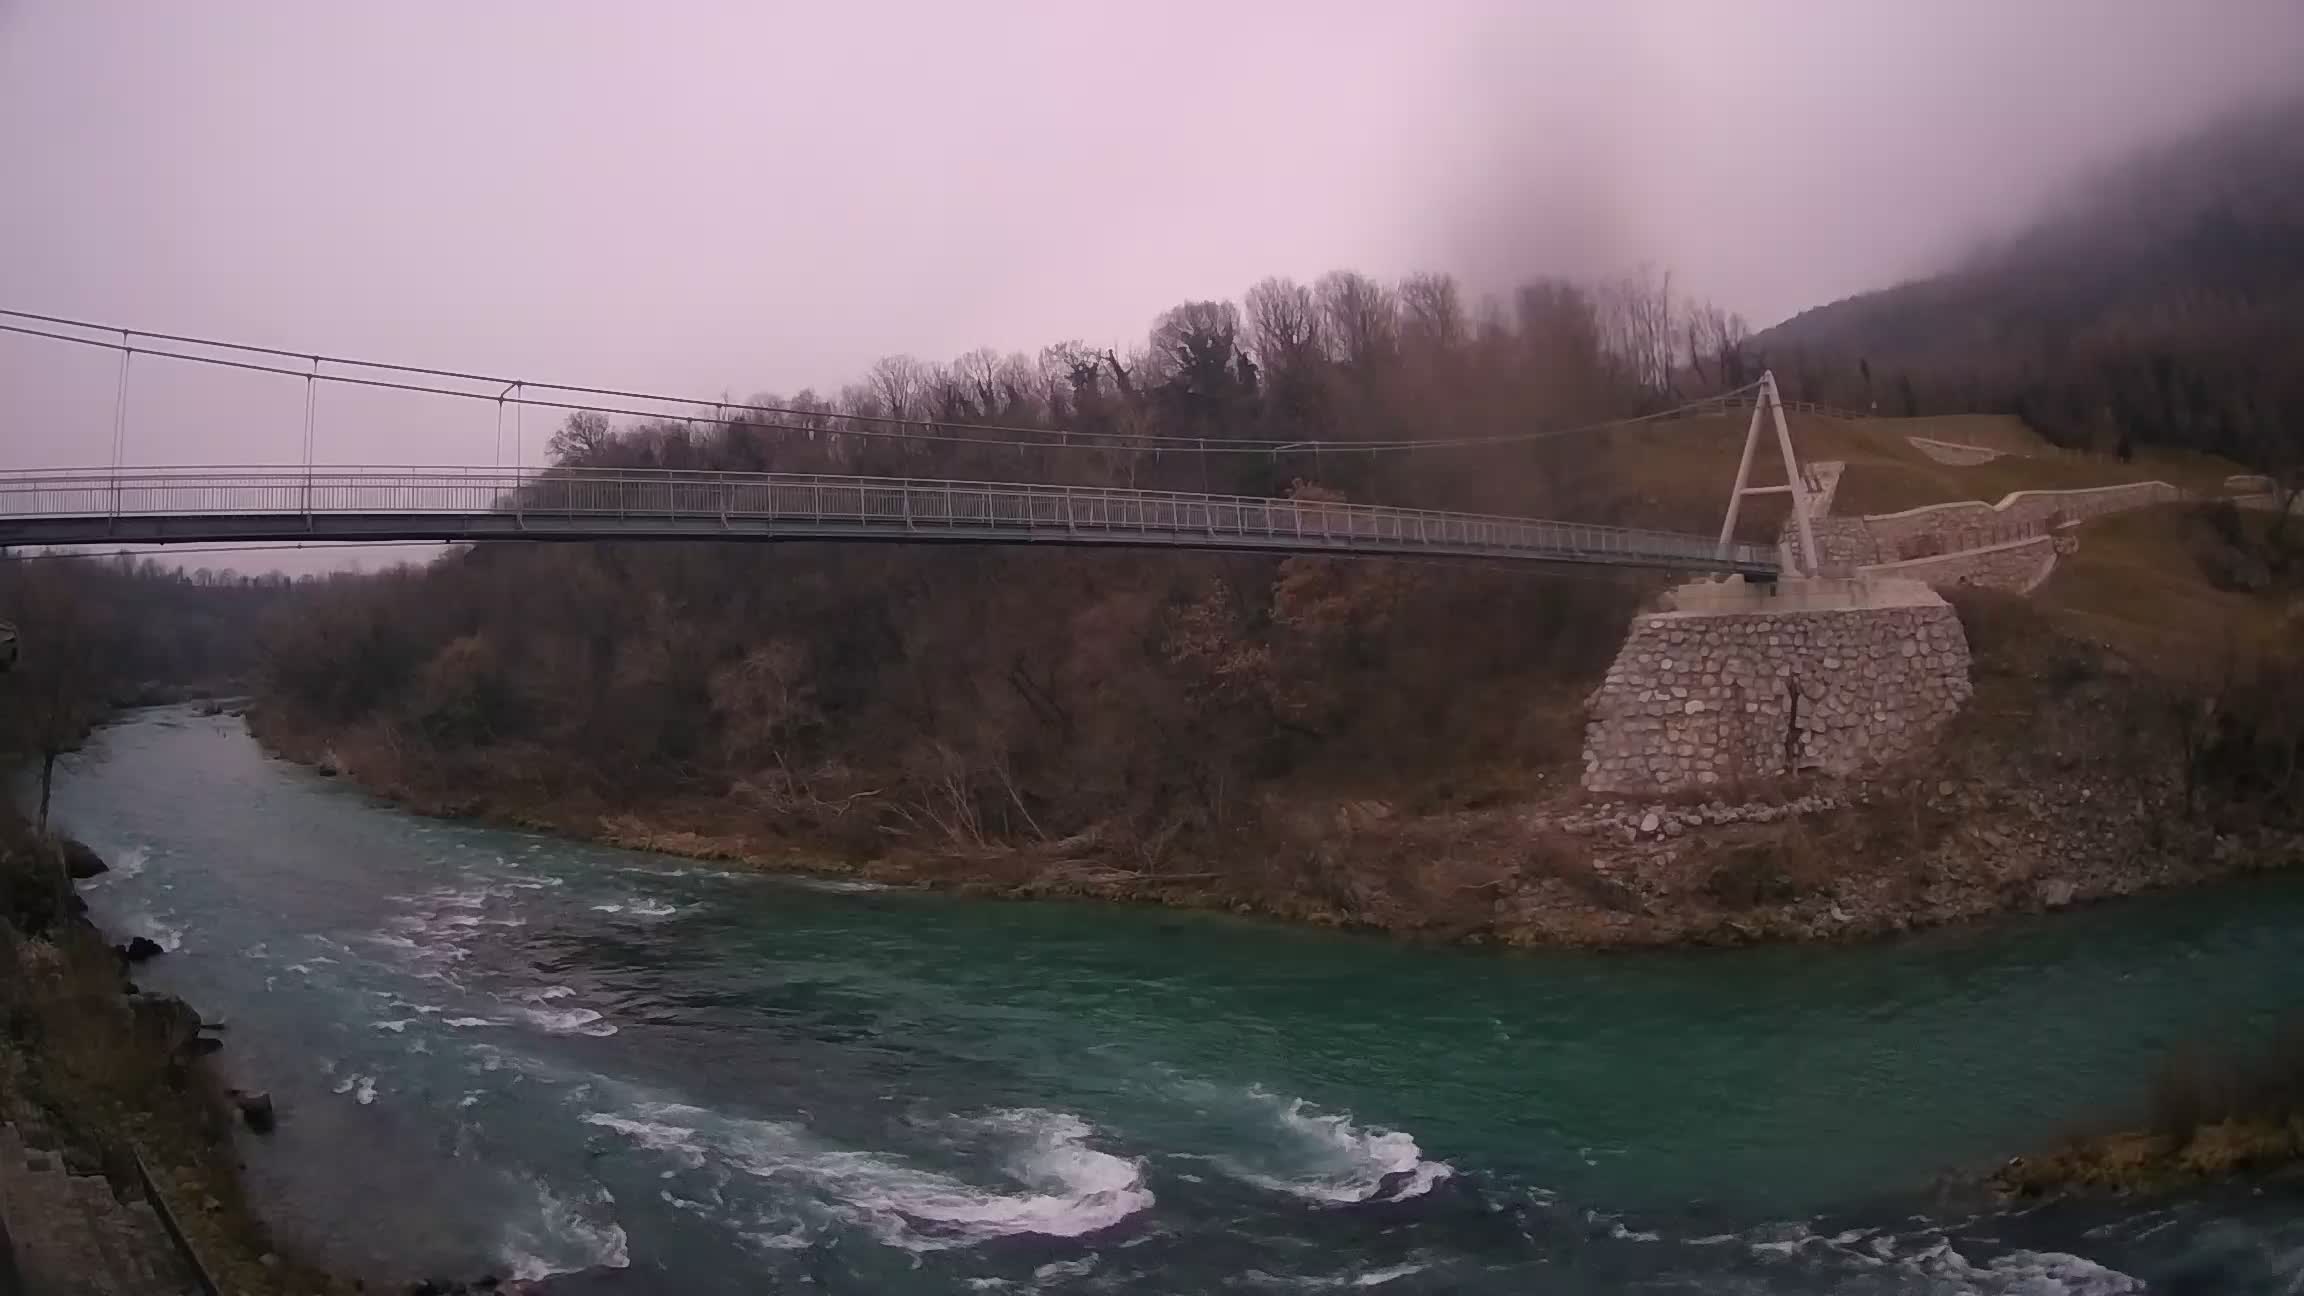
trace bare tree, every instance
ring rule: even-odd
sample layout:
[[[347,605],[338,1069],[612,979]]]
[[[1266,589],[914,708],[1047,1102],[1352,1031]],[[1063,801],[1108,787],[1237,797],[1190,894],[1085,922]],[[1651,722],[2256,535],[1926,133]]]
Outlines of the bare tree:
[[[1519,336],[1525,348],[1553,368],[1575,368],[1592,374],[1604,367],[1603,343],[1598,303],[1586,287],[1566,279],[1546,278],[1522,286],[1515,299]]]
[[[1322,277],[1316,289],[1322,320],[1322,336],[1332,360],[1340,365],[1364,371],[1384,363],[1393,355],[1398,339],[1398,301],[1392,293],[1370,278],[1352,271],[1336,271]]]
[[[1193,301],[1171,308],[1156,321],[1149,337],[1151,355],[1165,379],[1183,379],[1201,388],[1211,388],[1224,382],[1231,371],[1241,325],[1238,308],[1229,302]]]
[[[951,364],[948,375],[949,379],[984,418],[996,417],[1006,403],[1002,383],[1003,357],[992,347],[980,347],[962,355]]]
[[[866,378],[866,387],[876,399],[881,415],[898,420],[918,420],[924,417],[931,375],[927,366],[908,354],[883,357],[871,367]]]
[[[1103,355],[1076,339],[1045,347],[1042,352],[1042,367],[1061,380],[1075,398],[1097,391],[1103,379]]]
[[[1753,369],[1747,352],[1750,333],[1749,326],[1741,315],[1728,312],[1713,303],[1706,302],[1694,306],[1688,311],[1684,326],[1689,367],[1699,383],[1717,390],[1729,390],[1744,385]]]
[[[1266,278],[1249,289],[1245,297],[1245,331],[1250,352],[1267,373],[1277,375],[1302,375],[1320,355],[1319,308],[1310,289],[1287,278]]]
[[[1420,349],[1434,353],[1455,350],[1463,345],[1469,333],[1469,324],[1458,285],[1452,277],[1442,274],[1420,273],[1403,280],[1399,290],[1402,333]]]
[[[1598,298],[1605,351],[1616,359],[1631,382],[1653,397],[1665,397],[1674,393],[1678,342],[1670,274],[1644,265],[1636,270],[1602,283]]]
[[[556,463],[572,466],[580,466],[596,462],[614,437],[608,415],[597,411],[581,410],[569,414],[548,441],[548,452]]]

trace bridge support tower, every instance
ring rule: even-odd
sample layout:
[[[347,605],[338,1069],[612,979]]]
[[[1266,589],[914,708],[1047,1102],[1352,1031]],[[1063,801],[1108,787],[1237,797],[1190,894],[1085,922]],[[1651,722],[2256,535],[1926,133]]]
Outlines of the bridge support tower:
[[[1813,509],[1806,478],[1800,468],[1772,370],[1764,372],[1755,393],[1752,414],[1716,550],[1722,557],[1729,553],[1745,496],[1785,493],[1789,500],[1790,522],[1785,528],[1785,574],[1815,576],[1821,569],[1811,521]],[[1754,486],[1749,484],[1755,455],[1766,429],[1771,423],[1785,478],[1784,485]]]

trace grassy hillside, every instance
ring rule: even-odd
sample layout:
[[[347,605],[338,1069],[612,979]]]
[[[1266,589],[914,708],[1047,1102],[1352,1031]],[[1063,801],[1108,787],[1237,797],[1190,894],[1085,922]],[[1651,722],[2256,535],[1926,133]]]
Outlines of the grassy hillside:
[[[2084,639],[2107,645],[2160,674],[2213,680],[2293,634],[2303,605],[2295,570],[2298,529],[2291,526],[2275,539],[2273,515],[2260,511],[2233,511],[2222,516],[2200,507],[2164,506],[2100,519],[2084,526],[2079,550],[2062,558],[2052,576],[2032,597],[2061,624]]]
[[[2145,450],[2126,462],[2110,457],[2049,452],[2020,422],[2003,416],[1848,420],[1801,414],[1788,420],[1802,462],[1837,460],[1847,464],[1832,510],[1839,515],[1879,513],[1968,499],[1994,503],[2015,490],[2075,489],[2163,479],[2205,495],[2223,494],[2225,477],[2242,470],[2232,462],[2193,452]],[[1646,424],[1609,433],[1599,453],[1585,453],[1557,467],[1564,480],[1560,495],[1595,516],[1632,525],[1704,530],[1718,526],[1743,445],[1746,423],[1742,418],[1713,417]],[[1938,463],[1909,442],[1912,435],[1955,441],[1955,434],[1977,434],[2003,446],[2026,446],[2033,453],[1966,467]],[[1738,530],[1743,539],[1774,539],[1787,511],[1780,496],[1748,499]],[[1780,460],[1771,437],[1754,463],[1753,484],[1766,485],[1784,481]]]
[[[2270,514],[2249,511],[2219,518],[2201,505],[2169,505],[2093,520],[2079,527],[2077,552],[2066,555],[2032,599],[2057,627],[2160,673],[2198,678],[2256,653],[2286,627],[2294,599],[2264,572],[2245,589],[2218,575],[2269,563],[2244,554],[2273,552]],[[1839,460],[1848,465],[1833,503],[1835,515],[1874,514],[1966,499],[1995,503],[2011,492],[2165,480],[2206,497],[2227,496],[2226,477],[2242,469],[2226,459],[2190,451],[2144,449],[2126,463],[2112,456],[2056,452],[2016,419],[1992,415],[1853,420],[1798,414],[1788,420],[1802,461]],[[1626,524],[1704,530],[1717,526],[1742,445],[1745,420],[1711,417],[1645,425],[1609,434],[1603,452],[1579,458],[1563,496]],[[1910,444],[1911,435],[2022,451],[1984,464],[1961,467],[1939,463]],[[1781,495],[1748,499],[1738,530],[1745,540],[1771,540],[1778,535],[1788,508]],[[1780,484],[1784,475],[1771,440],[1753,466],[1755,484]]]
[[[2056,448],[2023,420],[2008,414],[1933,414],[1914,417],[1887,417],[1859,421],[1857,426],[1900,437],[1917,437],[1996,450],[2014,454],[2038,456],[2053,452]]]

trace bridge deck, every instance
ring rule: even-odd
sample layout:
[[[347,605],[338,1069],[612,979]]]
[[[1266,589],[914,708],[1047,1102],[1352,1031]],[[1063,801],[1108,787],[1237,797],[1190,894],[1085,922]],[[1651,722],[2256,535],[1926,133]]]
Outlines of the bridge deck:
[[[1721,552],[1712,537],[1554,521],[1369,505],[1090,487],[884,478],[624,470],[331,467],[301,468],[72,470],[0,473],[0,546],[304,540],[356,541],[704,539],[1010,543],[1462,557],[1775,575],[1780,561],[1774,546],[1738,543]]]

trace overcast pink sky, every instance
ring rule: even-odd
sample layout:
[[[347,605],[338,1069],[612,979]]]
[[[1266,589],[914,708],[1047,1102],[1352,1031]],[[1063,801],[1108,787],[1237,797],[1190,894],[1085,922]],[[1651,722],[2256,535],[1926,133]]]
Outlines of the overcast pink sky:
[[[1484,285],[1543,271],[1597,272],[1650,260],[1756,322],[1927,270],[1977,235],[2008,225],[2081,166],[2238,99],[2294,83],[2304,65],[2304,5],[2292,0],[1821,0],[1284,2],[1036,3],[106,3],[0,0],[0,305],[283,345],[583,381],[719,394],[838,387],[883,353],[942,359],[979,345],[1028,350],[1065,337],[1126,345],[1176,301],[1237,294],[1263,275],[1453,269]],[[130,460],[294,460],[301,394],[265,383],[138,375]],[[110,442],[111,361],[0,336],[0,466],[103,462]],[[346,401],[324,414],[323,459],[486,463],[489,418]]]

